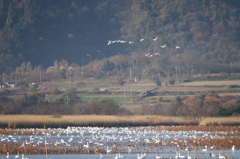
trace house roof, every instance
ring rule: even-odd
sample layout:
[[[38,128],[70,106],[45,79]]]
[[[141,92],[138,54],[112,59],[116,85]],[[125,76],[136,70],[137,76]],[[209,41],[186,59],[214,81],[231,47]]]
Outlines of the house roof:
[[[15,81],[7,81],[4,83],[9,84],[15,84]]]

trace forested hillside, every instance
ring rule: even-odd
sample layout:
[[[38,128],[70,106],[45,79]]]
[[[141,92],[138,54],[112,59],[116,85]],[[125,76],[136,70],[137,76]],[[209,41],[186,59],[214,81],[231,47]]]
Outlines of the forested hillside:
[[[192,67],[197,67],[200,73],[215,72],[211,70],[213,65],[217,67],[232,64],[237,67],[240,59],[240,15],[240,2],[235,0],[136,0],[71,0],[40,0],[0,0],[0,73],[13,70],[23,62],[31,62],[33,66],[41,64],[46,68],[53,64],[54,60],[60,60],[65,59],[70,63],[75,63],[80,65],[88,63],[92,61],[121,54],[126,55],[131,55],[132,65],[137,66],[137,61],[133,57],[146,57],[147,52],[154,56],[158,52],[160,55],[156,64],[163,70],[169,69],[175,66],[180,66],[184,73],[189,73]],[[115,42],[108,45],[109,40],[124,40],[126,43]]]

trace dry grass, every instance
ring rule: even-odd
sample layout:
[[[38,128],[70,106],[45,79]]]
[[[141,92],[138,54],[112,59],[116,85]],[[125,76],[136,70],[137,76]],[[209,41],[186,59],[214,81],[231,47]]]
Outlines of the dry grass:
[[[57,118],[55,116],[45,115],[0,115],[0,127],[17,128],[39,128],[44,126],[42,125],[46,125],[46,127],[56,127],[79,126],[101,126],[105,127],[120,126],[145,126],[168,125],[194,125],[205,126],[216,125],[214,126],[221,125],[229,125],[233,126],[240,125],[240,117],[211,117],[204,118],[199,122],[191,118],[160,116],[149,115],[143,116],[112,116],[90,115],[64,115]]]
[[[199,126],[206,126],[213,125],[218,126],[216,125],[221,126],[226,126],[230,125],[232,126],[236,125],[240,125],[240,117],[207,117],[205,118],[204,118],[200,121]]]
[[[81,115],[77,116],[73,115],[66,115],[62,116],[59,118],[54,118],[53,116],[45,115],[0,115],[0,126],[3,127],[15,128],[38,127],[43,127],[43,125],[46,125],[46,127],[56,127],[79,126],[102,126],[106,127],[117,126],[148,126],[153,125],[151,126],[158,125],[196,125],[199,123],[198,122],[192,119],[188,118],[177,117],[157,116],[108,116],[86,115]]]

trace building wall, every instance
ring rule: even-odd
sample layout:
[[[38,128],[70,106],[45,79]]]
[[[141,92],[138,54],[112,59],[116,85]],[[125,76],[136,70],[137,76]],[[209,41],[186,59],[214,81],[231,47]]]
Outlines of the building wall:
[[[9,84],[7,85],[11,88],[14,88],[14,84]]]
[[[6,85],[0,85],[0,88],[6,88]]]

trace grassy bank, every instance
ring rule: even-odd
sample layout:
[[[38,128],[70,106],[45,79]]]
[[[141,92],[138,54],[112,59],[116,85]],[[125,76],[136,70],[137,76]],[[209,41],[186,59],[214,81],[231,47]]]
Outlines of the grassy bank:
[[[77,116],[73,115],[65,115],[58,118],[54,118],[53,116],[45,115],[0,115],[0,127],[19,128],[34,128],[39,127],[37,128],[43,127],[44,124],[47,127],[56,127],[79,126],[98,126],[102,127],[123,126],[144,126],[167,125],[196,125],[199,123],[198,122],[192,119],[190,119],[179,117],[153,116],[108,116],[86,115],[81,115]]]

